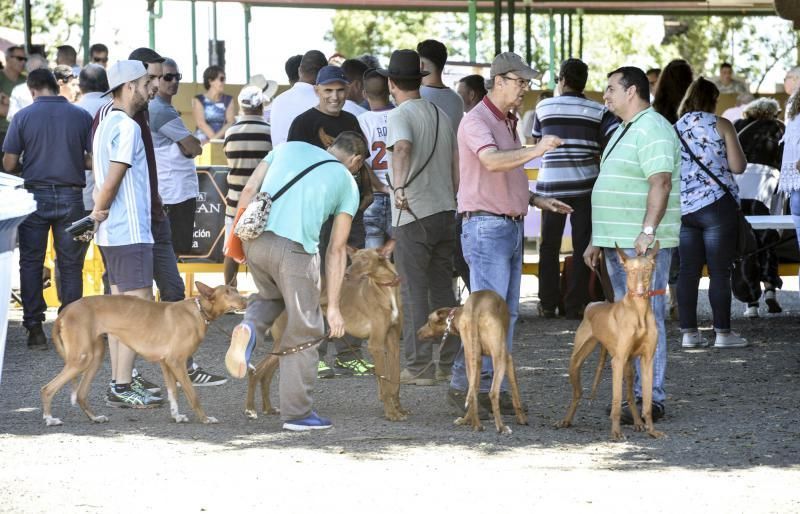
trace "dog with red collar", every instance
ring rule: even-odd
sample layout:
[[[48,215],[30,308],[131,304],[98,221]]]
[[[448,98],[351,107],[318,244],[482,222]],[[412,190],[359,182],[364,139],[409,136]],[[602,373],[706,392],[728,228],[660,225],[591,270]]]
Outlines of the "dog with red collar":
[[[651,297],[664,294],[664,290],[652,291],[650,286],[660,245],[657,243],[642,256],[630,257],[617,247],[617,252],[626,271],[628,292],[622,300],[613,303],[605,302],[592,303],[586,307],[582,321],[576,332],[569,368],[569,379],[573,389],[573,397],[566,416],[557,426],[570,427],[582,393],[580,371],[583,363],[599,342],[601,346],[599,360],[592,391],[593,398],[607,354],[612,356],[612,378],[611,438],[615,440],[624,439],[620,426],[623,380],[624,376],[628,400],[636,431],[646,430],[651,437],[658,438],[665,436],[654,429],[651,410],[652,406],[653,364],[657,341],[657,331],[655,317],[651,307]],[[636,357],[641,358],[642,399],[644,422],[637,409],[633,391],[633,366],[632,359]]]
[[[462,342],[467,376],[469,385],[466,397],[466,415],[455,420],[456,425],[469,424],[476,431],[484,430],[478,415],[478,390],[480,379],[482,356],[488,356],[492,358],[494,374],[489,394],[493,411],[496,428],[499,433],[510,434],[512,430],[503,423],[499,405],[500,387],[506,372],[508,375],[513,405],[518,425],[528,425],[527,418],[522,408],[513,360],[506,343],[510,316],[505,300],[496,293],[488,289],[471,293],[464,305],[460,307],[438,309],[429,315],[428,321],[417,332],[418,339],[446,338],[450,333],[460,335]]]

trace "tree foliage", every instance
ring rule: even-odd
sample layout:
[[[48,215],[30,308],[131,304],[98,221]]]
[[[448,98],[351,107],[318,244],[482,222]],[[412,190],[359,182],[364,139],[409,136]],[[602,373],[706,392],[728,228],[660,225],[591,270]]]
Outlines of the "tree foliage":
[[[31,22],[33,38],[33,43],[44,43],[49,48],[55,48],[70,39],[72,30],[80,30],[81,22],[81,15],[68,13],[62,0],[31,0]],[[24,30],[23,0],[0,0],[0,18],[7,27],[18,30]],[[46,38],[36,38],[40,35],[46,35]]]
[[[402,11],[358,11],[338,10],[334,16],[332,29],[326,36],[326,40],[335,42],[337,51],[349,57],[368,53],[386,59],[394,49],[415,48],[418,42],[437,35],[432,14]]]

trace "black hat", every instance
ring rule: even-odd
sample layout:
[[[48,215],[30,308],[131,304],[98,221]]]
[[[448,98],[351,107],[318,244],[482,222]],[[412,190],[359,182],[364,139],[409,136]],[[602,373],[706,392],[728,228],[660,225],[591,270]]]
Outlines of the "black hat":
[[[420,61],[419,54],[413,50],[406,49],[404,50],[395,50],[392,54],[390,58],[388,69],[381,69],[377,71],[382,75],[394,79],[414,79],[423,77],[428,75],[429,71],[422,71],[420,68]]]

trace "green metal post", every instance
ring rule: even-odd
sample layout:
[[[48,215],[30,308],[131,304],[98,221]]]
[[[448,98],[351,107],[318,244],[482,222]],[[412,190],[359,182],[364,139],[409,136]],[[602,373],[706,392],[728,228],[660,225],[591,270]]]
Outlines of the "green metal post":
[[[476,42],[477,38],[476,34],[477,30],[477,0],[468,0],[468,7],[469,29],[468,37],[469,41],[469,59],[471,63],[477,62],[477,57]]]
[[[148,18],[149,32],[149,47],[153,49],[155,48],[155,0],[148,0],[148,8],[149,14]]]
[[[554,15],[552,10],[550,10],[549,15],[549,73],[550,71],[549,89],[554,90],[556,85],[555,74],[555,62],[556,44],[555,40],[556,34],[556,27]]]
[[[82,35],[83,59],[84,65],[90,63],[90,54],[89,56],[90,42],[91,16],[93,5],[93,0],[83,0],[83,16],[82,23],[83,31]]]
[[[526,5],[525,10],[525,29],[526,39],[525,43],[526,51],[526,62],[531,66],[532,58],[532,47],[531,42],[532,38],[531,17],[531,7]]]
[[[250,50],[249,45],[250,41],[249,34],[249,27],[251,20],[251,16],[250,5],[245,3],[244,6],[244,17],[245,25],[244,29],[245,41],[245,54],[246,76],[248,83],[250,80],[251,75],[250,60]]]
[[[198,60],[197,56],[196,33],[196,9],[195,0],[191,0],[191,23],[192,45],[192,71],[193,83],[197,83],[197,68]]]
[[[495,50],[495,55],[502,53],[502,26],[501,22],[502,14],[502,0],[494,0],[494,28]]]
[[[583,60],[583,45],[584,41],[583,30],[583,13],[582,9],[577,11],[579,18],[579,38],[578,57]]]
[[[515,22],[515,0],[508,0],[507,14],[508,30],[508,52],[514,52],[515,48]]]

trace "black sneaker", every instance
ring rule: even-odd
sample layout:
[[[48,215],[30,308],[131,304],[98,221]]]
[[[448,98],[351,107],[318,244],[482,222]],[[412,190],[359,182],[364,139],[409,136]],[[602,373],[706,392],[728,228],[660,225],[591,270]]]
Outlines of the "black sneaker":
[[[227,382],[227,378],[223,376],[217,375],[207,372],[195,364],[192,369],[188,371],[189,377],[195,387],[214,386],[225,384]]]
[[[157,395],[161,392],[161,388],[157,384],[153,383],[146,379],[134,368],[132,372],[132,378],[131,385],[135,384],[139,387],[145,389],[151,393]]]
[[[540,303],[537,307],[538,315],[543,318],[550,319],[556,318],[557,314],[555,309],[545,309]]]
[[[336,375],[351,376],[362,376],[374,374],[374,366],[363,359],[357,358],[346,361],[342,361],[337,357],[334,362],[334,371]]]
[[[47,337],[43,330],[41,323],[28,328],[28,334],[27,347],[31,350],[47,350]]]
[[[456,409],[458,415],[462,417],[466,415],[466,409],[465,405],[466,401],[466,393],[452,387],[448,387],[447,398],[448,404]],[[478,416],[480,420],[487,420],[491,418],[490,410],[485,407],[479,399],[478,406]]]
[[[162,400],[157,398],[149,393],[145,394],[141,394],[131,389],[122,392],[118,392],[113,388],[108,391],[106,398],[106,404],[113,407],[142,409],[162,407],[163,403]]]
[[[330,368],[326,362],[322,360],[318,360],[318,372],[317,376],[321,379],[327,379],[334,378],[336,374],[332,368]]]
[[[147,381],[143,380],[132,379],[130,385],[130,389],[138,394],[143,397],[150,397],[154,401],[162,401],[161,396],[150,391],[146,386]]]
[[[665,414],[665,408],[663,403],[652,401],[651,413],[652,419],[654,423],[663,418]],[[633,425],[633,418],[627,401],[623,401],[620,419],[621,424],[626,425]],[[642,398],[636,398],[636,406],[639,412],[640,416],[643,416],[642,411]],[[608,406],[605,413],[610,416],[611,410],[611,406]]]

